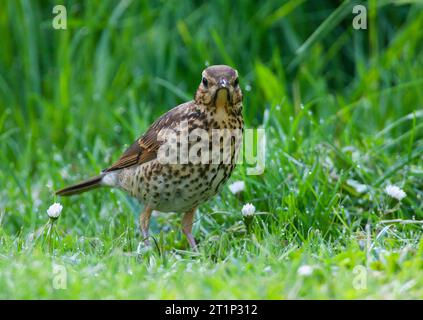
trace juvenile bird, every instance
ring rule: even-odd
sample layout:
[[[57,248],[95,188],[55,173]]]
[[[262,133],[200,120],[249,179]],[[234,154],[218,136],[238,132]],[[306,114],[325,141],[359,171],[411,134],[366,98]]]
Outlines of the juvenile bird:
[[[114,187],[124,190],[144,204],[144,209],[140,216],[140,227],[145,243],[149,245],[149,227],[152,210],[163,212],[183,212],[182,228],[191,247],[196,250],[196,242],[191,232],[195,211],[198,206],[216,195],[230,176],[235,166],[239,149],[241,144],[244,124],[242,113],[242,94],[239,84],[237,71],[226,65],[216,65],[206,68],[202,73],[202,78],[193,100],[182,104],[172,109],[157,119],[146,132],[129,147],[117,161],[97,176],[57,191],[56,195],[67,196],[77,194],[103,186]]]

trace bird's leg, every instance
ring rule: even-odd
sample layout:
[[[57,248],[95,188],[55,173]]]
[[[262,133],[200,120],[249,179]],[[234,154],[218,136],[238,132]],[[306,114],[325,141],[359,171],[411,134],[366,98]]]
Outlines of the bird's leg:
[[[148,207],[145,207],[145,209],[140,215],[140,227],[144,242],[146,246],[149,246],[150,245],[149,238],[149,231],[150,219],[152,211],[152,209]]]
[[[182,229],[187,238],[188,241],[190,245],[193,250],[197,251],[197,248],[195,240],[191,232],[192,232],[193,220],[195,213],[196,208],[193,208],[193,209],[185,213],[182,220]]]

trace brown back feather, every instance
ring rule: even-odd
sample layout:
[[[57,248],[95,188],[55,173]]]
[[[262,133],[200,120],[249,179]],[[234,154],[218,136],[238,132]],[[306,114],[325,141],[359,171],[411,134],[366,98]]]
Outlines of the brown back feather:
[[[159,132],[163,129],[172,129],[177,127],[183,119],[195,105],[193,101],[191,101],[180,105],[170,110],[155,121],[148,130],[127,149],[120,158],[119,160],[109,167],[103,170],[103,172],[109,172],[129,167],[135,165],[139,165],[155,159],[157,156],[157,151],[164,141],[159,141],[157,140]]]

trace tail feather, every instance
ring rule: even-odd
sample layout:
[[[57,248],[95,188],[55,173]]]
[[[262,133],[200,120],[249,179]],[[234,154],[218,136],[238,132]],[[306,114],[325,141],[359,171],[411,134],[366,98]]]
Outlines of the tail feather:
[[[103,173],[102,175],[96,176],[71,186],[62,189],[55,192],[57,193],[54,194],[61,196],[69,196],[82,193],[99,187],[101,186],[101,182],[104,176]]]

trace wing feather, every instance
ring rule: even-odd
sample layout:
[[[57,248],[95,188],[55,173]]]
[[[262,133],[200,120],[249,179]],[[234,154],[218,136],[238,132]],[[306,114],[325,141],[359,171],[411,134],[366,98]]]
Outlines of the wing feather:
[[[108,172],[122,169],[136,165],[139,165],[155,159],[157,156],[157,151],[164,141],[159,141],[157,140],[159,132],[163,129],[171,129],[177,127],[185,114],[189,113],[188,110],[183,110],[191,107],[195,103],[191,102],[180,105],[170,110],[154,122],[147,132],[134,142],[122,155],[119,160],[103,171],[104,172]]]

